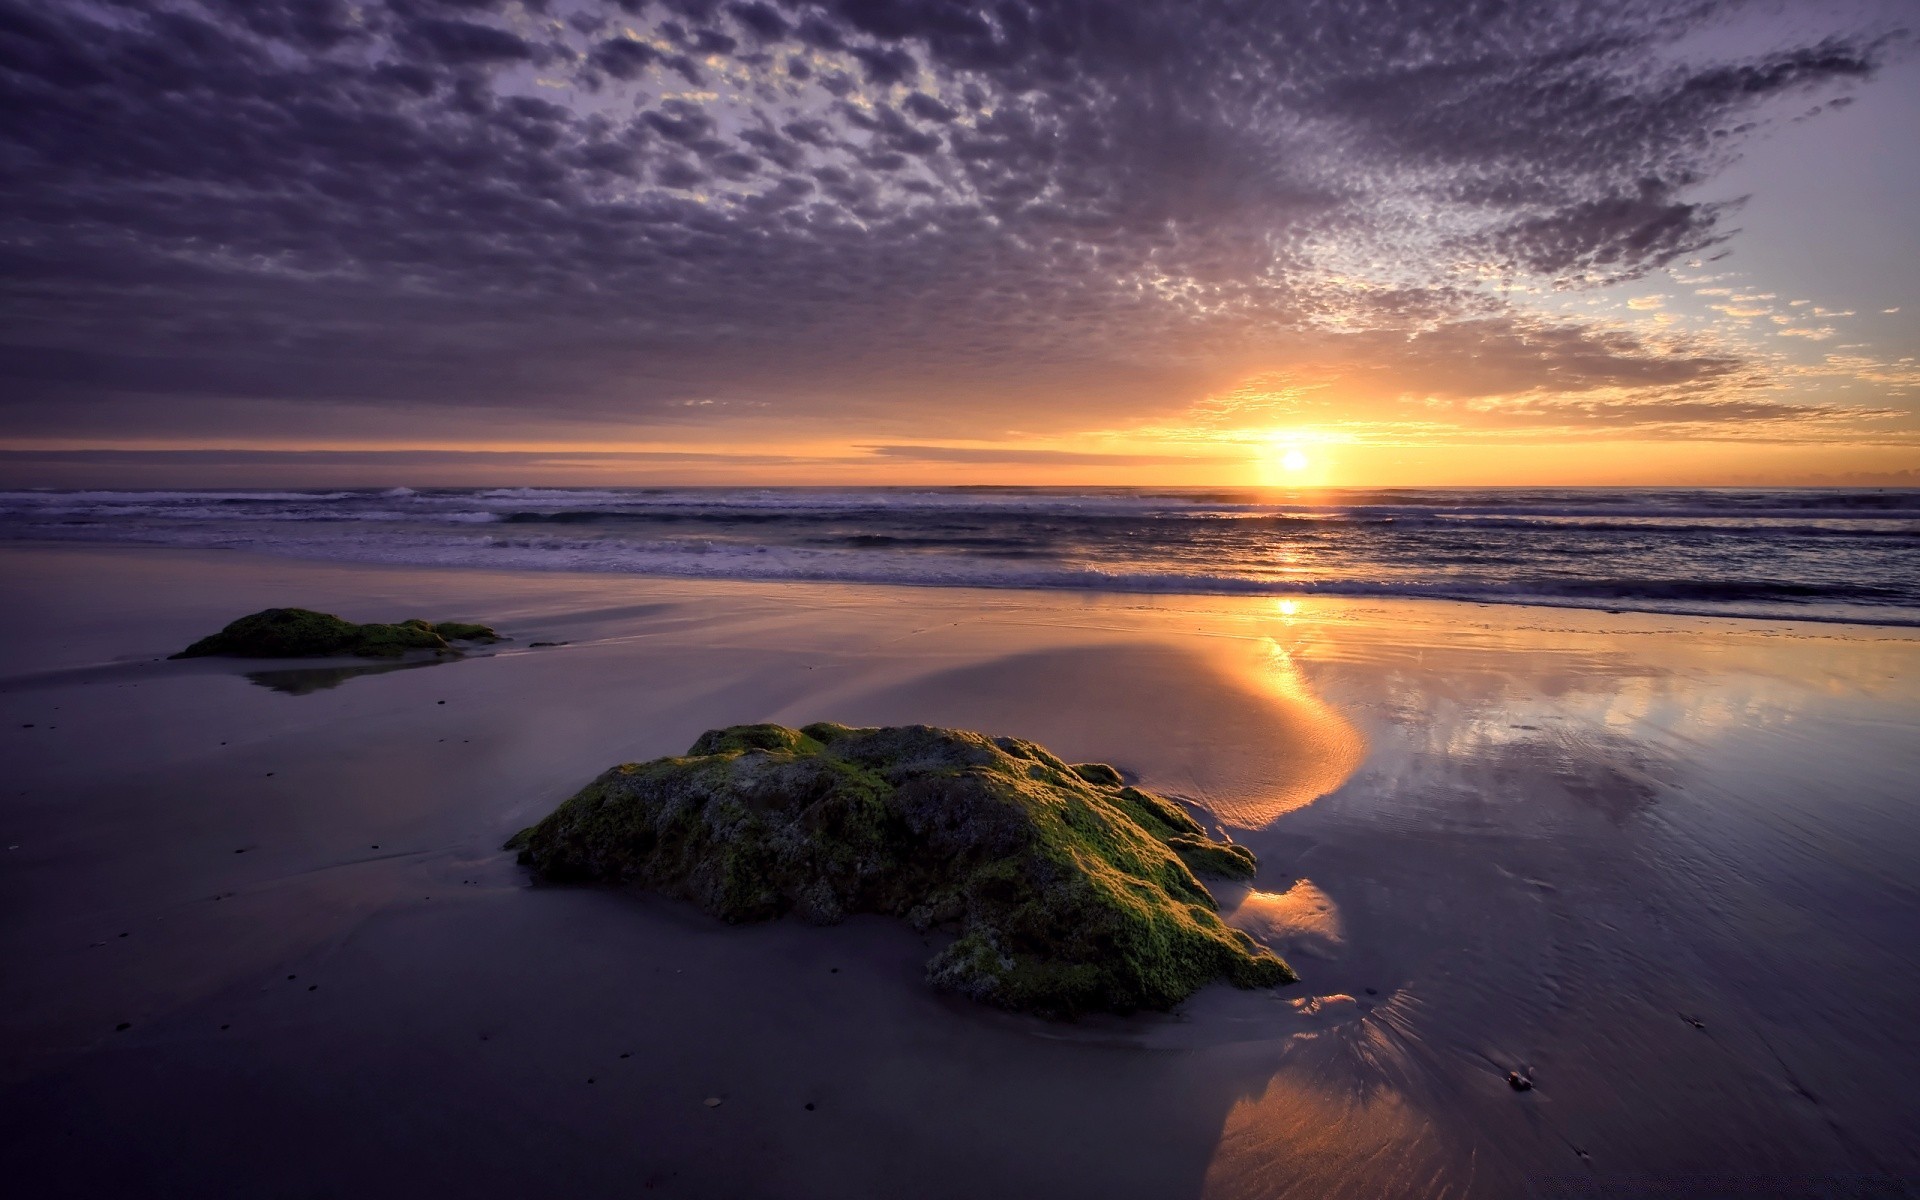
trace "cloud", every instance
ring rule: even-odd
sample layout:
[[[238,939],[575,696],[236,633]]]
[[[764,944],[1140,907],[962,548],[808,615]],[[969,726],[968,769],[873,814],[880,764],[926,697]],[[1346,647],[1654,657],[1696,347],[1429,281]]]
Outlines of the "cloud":
[[[1874,471],[1858,471],[1812,476],[1803,481],[1803,486],[1920,488],[1920,468]]]
[[[498,451],[423,449],[290,450],[206,447],[166,449],[54,448],[40,449],[0,449],[0,463],[107,465],[136,464],[203,466],[397,466],[472,465],[541,466],[560,462],[577,463],[586,460],[613,465],[679,464],[719,462],[740,465],[782,465],[819,460],[790,455],[745,454],[681,451],[617,451],[583,450]]]
[[[869,445],[858,449],[883,459],[917,462],[1020,465],[1033,464],[1064,466],[1159,466],[1192,465],[1203,460],[1207,456],[1189,455],[1107,453],[1017,448],[936,446],[932,445]]]
[[[249,0],[0,0],[0,366],[10,381],[0,420],[12,434],[93,431],[120,419],[189,430],[286,428],[291,407],[355,428],[372,407],[416,412],[422,430],[501,408],[558,420],[677,421],[688,398],[716,398],[805,421],[835,415],[904,422],[934,392],[956,427],[1046,401],[1055,422],[1164,410],[1168,388],[1366,349],[1396,379],[1438,369],[1447,395],[1504,395],[1533,388],[1665,385],[1729,368],[1618,351],[1600,330],[1517,335],[1530,321],[1491,282],[1569,289],[1631,279],[1726,240],[1730,198],[1700,197],[1779,98],[1829,96],[1871,75],[1885,45],[1851,30],[1765,52],[1714,51],[1720,4],[1583,0],[1463,9],[1440,0],[1254,5],[1198,0],[1089,5],[1075,0],[827,0],[817,3]]]
[[[1253,377],[1196,403],[1176,421],[1102,431],[1111,436],[1139,435],[1198,447],[1262,443],[1278,432],[1315,441],[1405,444],[1474,440],[1561,440],[1590,436],[1652,440],[1835,441],[1912,442],[1910,414],[1885,402],[1917,382],[1913,367],[1863,356],[1830,354],[1817,364],[1737,353],[1713,336],[1503,316],[1446,325],[1398,344],[1399,358],[1387,361],[1379,334],[1326,343],[1325,353],[1286,371]],[[1863,386],[1865,394],[1825,394],[1834,384]],[[1821,340],[1832,331],[1778,331]]]

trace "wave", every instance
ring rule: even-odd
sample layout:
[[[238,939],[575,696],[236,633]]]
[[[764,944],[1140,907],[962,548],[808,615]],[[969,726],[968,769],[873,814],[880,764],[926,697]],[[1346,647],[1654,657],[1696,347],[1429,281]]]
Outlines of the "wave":
[[[482,500],[502,499],[518,502],[539,501],[549,499],[583,502],[598,498],[613,499],[624,499],[646,494],[646,490],[567,489],[522,487],[518,488],[502,488],[478,489],[471,494]]]
[[[76,539],[239,550],[306,558],[418,566],[603,573],[723,580],[1093,591],[1121,593],[1410,598],[1630,611],[1920,626],[1920,590],[1887,583],[1769,578],[1765,579],[1559,578],[1548,576],[1418,573],[1278,578],[1228,570],[1113,567],[1067,562],[1012,544],[1001,553],[920,553],[883,544],[801,547],[704,541],[604,539],[481,534],[399,535],[383,538],[262,536],[205,529],[75,530]]]
[[[310,502],[348,499],[365,496],[370,493],[349,491],[306,492],[299,491],[263,492],[228,491],[86,491],[33,489],[29,490],[0,491],[0,504],[32,505],[38,503],[148,504],[194,502],[220,503],[229,502]]]
[[[616,509],[565,509],[554,511],[516,511],[498,514],[499,521],[518,524],[592,524],[626,522],[674,523],[678,522],[768,524],[803,521],[812,518],[844,519],[845,512],[767,511],[748,509],[672,509],[642,510],[625,507]]]
[[[484,502],[588,510],[617,506],[638,512],[667,510],[824,512],[937,510],[984,513],[1043,511],[1081,516],[1108,512],[1168,515],[1275,514],[1327,517],[1382,515],[1441,517],[1559,517],[1785,519],[1819,514],[1831,518],[1920,516],[1920,489],[1867,492],[1813,491],[1714,492],[1709,490],[1640,492],[1617,490],[1326,490],[1310,500],[1245,489],[1202,492],[1106,489],[767,489],[626,489],[489,489],[471,494]]]
[[[423,515],[451,508],[507,513],[520,520],[587,520],[590,513],[627,514],[638,520],[676,513],[708,518],[759,513],[845,515],[857,513],[1051,514],[1084,520],[1106,515],[1185,519],[1268,517],[1319,520],[1446,520],[1641,521],[1920,520],[1920,490],[1847,491],[1497,490],[1332,490],[1306,498],[1245,490],[1175,491],[1100,489],[753,489],[723,488],[585,489],[549,488],[427,489],[393,488],[325,491],[41,490],[0,492],[0,515],[25,515],[54,508],[97,506],[131,514],[143,509],[205,506],[216,509],[271,506],[362,512],[381,505]]]
[[[1209,526],[1240,534],[1262,529],[1284,537],[1322,538],[1340,536],[1346,527],[1369,527],[1382,537],[1405,537],[1435,531],[1483,537],[1498,532],[1561,540],[1566,554],[1616,552],[1611,541],[1582,547],[1565,540],[1571,535],[1679,539],[1751,538],[1860,540],[1920,543],[1920,520],[1865,519],[1814,524],[1805,520],[1685,521],[1661,518],[1580,520],[1514,516],[1463,518],[1448,514],[1342,510],[1312,514],[1133,513],[1032,511],[1016,514],[960,509],[924,509],[910,514],[883,510],[762,510],[726,508],[495,510],[473,508],[471,497],[447,497],[466,504],[416,509],[399,507],[390,496],[383,507],[275,504],[242,508],[226,504],[44,504],[26,512],[0,510],[0,516],[39,522],[109,522],[172,521],[195,523],[491,524],[615,529],[621,526],[791,527],[797,530],[863,521],[873,526],[873,538],[926,528],[929,521],[978,533],[1009,520],[1069,522],[1084,534],[1173,545],[1200,535]]]
[[[519,570],[569,570],[687,577],[1130,592],[1393,595],[1520,603],[1905,623],[1920,616],[1920,491],[1853,493],[1764,490],[1374,489],[1291,496],[1232,489],[1095,489],[392,488],[299,491],[0,491],[0,538],[73,540],[221,548],[312,558]]]
[[[106,521],[169,520],[204,523],[225,522],[406,522],[420,519],[420,514],[399,510],[360,510],[348,512],[309,508],[266,511],[229,511],[209,508],[148,506],[136,508],[112,508],[92,506],[49,507],[37,511],[34,516],[42,519]],[[497,521],[496,513],[445,513],[429,519],[441,521]]]

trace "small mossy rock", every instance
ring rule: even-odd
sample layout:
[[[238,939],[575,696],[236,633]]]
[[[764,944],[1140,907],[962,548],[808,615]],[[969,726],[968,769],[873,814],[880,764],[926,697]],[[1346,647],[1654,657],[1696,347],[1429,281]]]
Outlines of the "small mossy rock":
[[[733,753],[747,750],[798,751],[809,741],[806,733],[771,724],[755,724],[708,731],[700,737],[689,751],[689,756],[701,757]]]
[[[948,927],[959,936],[927,965],[934,986],[1008,1008],[1062,1018],[1094,1010],[1168,1009],[1210,981],[1223,978],[1243,987],[1271,987],[1296,978],[1281,959],[1223,923],[1195,871],[1245,878],[1256,864],[1245,848],[1210,840],[1190,815],[1166,800],[1073,767],[1031,742],[922,726],[857,729],[821,723],[796,730],[774,725],[741,726],[704,733],[687,755],[613,767],[507,845],[549,880],[633,884],[687,899],[730,923],[763,920],[790,912],[827,924],[857,912],[900,916],[922,929]]]
[[[172,658],[223,656],[258,658],[307,657],[346,655],[369,657],[396,657],[411,651],[453,652],[448,640],[497,640],[497,635],[487,626],[455,623],[439,626],[416,618],[393,624],[354,624],[335,615],[298,608],[271,608],[237,619],[215,634],[200,640]]]
[[[483,624],[459,622],[436,622],[432,627],[435,632],[448,642],[459,641],[469,641],[491,643],[502,640],[495,630]]]
[[[1124,781],[1119,772],[1110,765],[1101,763],[1074,764],[1071,769],[1083,779],[1100,786],[1117,788],[1123,786]]]
[[[1177,834],[1166,839],[1168,845],[1196,874],[1243,880],[1252,878],[1257,870],[1257,859],[1250,851],[1239,845],[1214,841],[1200,836]]]

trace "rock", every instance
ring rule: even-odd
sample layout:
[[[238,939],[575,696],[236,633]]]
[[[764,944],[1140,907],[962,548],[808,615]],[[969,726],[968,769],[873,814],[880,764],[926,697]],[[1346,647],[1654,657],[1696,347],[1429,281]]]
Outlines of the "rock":
[[[266,658],[347,655],[390,658],[415,650],[457,654],[450,641],[498,641],[498,636],[487,626],[450,622],[437,625],[415,618],[395,624],[354,624],[334,615],[296,608],[267,609],[235,620],[219,632],[196,642],[172,658],[215,656]]]
[[[703,1102],[706,1107],[713,1108],[720,1106],[724,1101],[718,1097],[708,1097]]]
[[[1511,1070],[1507,1076],[1507,1081],[1513,1090],[1521,1092],[1531,1090],[1534,1086],[1531,1078],[1517,1070]]]
[[[1296,978],[1283,960],[1219,920],[1215,903],[1194,872],[1247,877],[1257,865],[1245,848],[1211,840],[1185,811],[1163,798],[1118,783],[1117,772],[1073,768],[1034,743],[923,726],[865,729],[819,724],[796,730],[773,725],[741,726],[704,733],[685,756],[614,767],[507,845],[551,880],[635,884],[687,899],[728,922],[762,921],[790,912],[822,924],[863,912],[905,917],[919,929],[945,928],[959,936],[927,964],[934,986],[1007,1008],[1061,1018],[1096,1010],[1169,1009],[1208,982],[1223,978],[1242,987],[1271,987]]]
[[[472,641],[490,643],[503,640],[491,627],[474,623],[450,622],[439,622],[432,625],[435,632],[448,641]]]
[[[1116,769],[1109,765],[1101,763],[1074,764],[1071,769],[1084,780],[1105,787],[1123,787],[1124,780]]]

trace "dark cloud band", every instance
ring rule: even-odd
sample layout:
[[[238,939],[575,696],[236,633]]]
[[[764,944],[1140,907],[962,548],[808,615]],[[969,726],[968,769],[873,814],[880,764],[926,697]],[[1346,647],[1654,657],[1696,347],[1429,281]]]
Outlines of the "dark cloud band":
[[[984,388],[1078,374],[1089,386],[1058,393],[1068,413],[1137,403],[1107,381],[1145,371],[1329,350],[1357,336],[1416,369],[1422,337],[1499,329],[1482,350],[1502,389],[1594,387],[1632,375],[1712,374],[1629,341],[1586,341],[1562,352],[1477,283],[1491,277],[1573,286],[1633,277],[1727,237],[1724,205],[1690,199],[1779,97],[1820,95],[1870,74],[1887,44],[1860,32],[1755,52],[1714,51],[1714,30],[1738,4],[1612,0],[1464,7],[1455,0],[1353,0],[1343,3],[848,0],[814,3],[245,0],[0,0],[0,357],[14,430],[85,427],[92,401],[149,397],[192,414],[197,398],[428,406],[509,404],[646,417],[715,394],[826,413],[854,393],[874,403],[921,394],[914,377]]]

